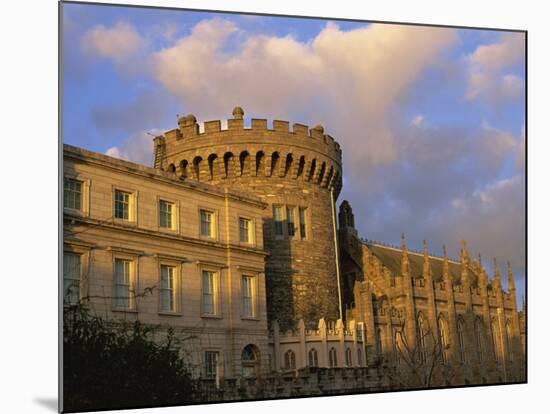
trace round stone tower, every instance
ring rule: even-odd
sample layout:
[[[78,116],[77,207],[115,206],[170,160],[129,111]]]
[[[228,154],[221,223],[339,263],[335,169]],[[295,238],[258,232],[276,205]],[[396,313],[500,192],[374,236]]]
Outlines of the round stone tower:
[[[269,205],[263,220],[264,247],[268,253],[265,266],[268,319],[277,319],[283,329],[290,328],[301,317],[308,326],[316,326],[320,318],[334,320],[339,317],[335,240],[332,208],[342,186],[341,150],[339,144],[319,126],[309,129],[307,125],[295,124],[289,130],[289,122],[274,120],[272,129],[268,129],[267,119],[252,119],[250,128],[244,128],[244,112],[239,106],[233,109],[233,118],[228,120],[226,129],[222,130],[220,120],[204,122],[204,133],[199,133],[199,127],[193,114],[178,118],[179,128],[168,132],[155,140],[155,167],[172,172],[187,179],[223,186],[259,197]]]

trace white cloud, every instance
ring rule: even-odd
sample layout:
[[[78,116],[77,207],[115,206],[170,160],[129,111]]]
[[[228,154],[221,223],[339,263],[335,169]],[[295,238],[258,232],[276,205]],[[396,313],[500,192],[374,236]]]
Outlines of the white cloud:
[[[153,140],[154,136],[161,135],[165,130],[155,129],[148,132],[140,132],[129,137],[122,145],[109,148],[105,153],[106,155],[121,159],[130,161],[149,166],[152,166],[152,158]]]
[[[422,126],[424,122],[424,116],[420,115],[416,115],[412,120],[410,124],[417,127]]]
[[[334,24],[328,24],[311,42],[301,42],[290,36],[280,37],[245,34],[233,23],[219,18],[198,23],[188,36],[181,39],[172,47],[160,51],[153,56],[154,75],[169,91],[178,97],[186,109],[203,119],[216,119],[222,114],[228,114],[235,105],[241,106],[253,115],[328,126],[327,133],[335,132],[336,138],[344,145],[353,145],[355,151],[345,154],[349,171],[360,167],[362,171],[375,166],[390,163],[397,159],[398,146],[390,125],[390,112],[426,67],[435,63],[440,52],[455,43],[456,33],[450,29],[388,25],[374,25],[349,31],[342,31]]]
[[[488,100],[493,103],[501,103],[521,97],[524,89],[523,79],[513,74],[504,71],[520,63],[525,59],[524,34],[516,33],[509,33],[501,36],[498,42],[488,45],[481,45],[471,54],[466,57],[467,69],[467,80],[468,84],[465,96],[466,101],[480,98]]]
[[[81,45],[84,52],[90,56],[95,56],[112,59],[116,62],[121,62],[131,56],[138,51],[142,43],[142,39],[133,26],[126,22],[118,21],[112,28],[108,28],[102,25],[98,25],[89,30],[83,37]]]

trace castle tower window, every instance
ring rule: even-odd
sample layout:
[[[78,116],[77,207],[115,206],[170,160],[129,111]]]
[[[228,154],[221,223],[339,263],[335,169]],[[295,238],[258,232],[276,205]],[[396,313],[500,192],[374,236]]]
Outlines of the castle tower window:
[[[295,213],[296,209],[295,207],[287,206],[286,209],[287,218],[288,236],[292,238],[295,234]]]
[[[244,218],[240,217],[242,218],[239,218],[239,239],[241,243],[252,243],[252,223],[250,219]]]
[[[318,353],[316,349],[314,348],[312,348],[308,353],[308,358],[309,366],[312,367],[318,367]]]
[[[214,238],[214,213],[211,211],[200,209],[200,220],[201,236],[204,236]]]
[[[345,359],[346,357],[346,365],[347,367],[351,367],[352,365],[352,353],[350,347],[346,348]]]
[[[206,270],[202,270],[202,314],[207,316],[210,315],[216,315],[217,313],[218,292],[216,276],[216,273]]]
[[[176,312],[176,268],[172,266],[161,265],[160,292],[160,308],[161,312]]]
[[[131,295],[134,290],[133,262],[131,260],[116,258],[114,263],[115,267],[115,284],[114,288],[115,292],[114,303],[114,307],[121,309],[132,309],[134,304]]]
[[[81,258],[79,254],[64,252],[63,259],[63,283],[64,281],[63,299],[64,303],[72,305],[78,303],[80,296],[80,286]]]
[[[284,358],[285,366],[284,366],[286,370],[296,369],[296,360],[295,353],[291,350],[289,350],[285,353]]]
[[[332,367],[337,367],[338,363],[337,360],[337,356],[336,349],[333,347],[332,347],[329,352],[329,366]]]
[[[243,318],[251,318],[255,317],[255,279],[253,276],[243,275],[241,280],[242,296]]]
[[[72,179],[68,178],[64,178],[64,208],[68,208],[76,210],[81,210],[82,206],[82,182]]]
[[[163,200],[159,200],[159,221],[160,227],[169,229],[173,229],[175,227],[174,218],[175,207],[173,203]]]
[[[218,371],[219,353],[218,351],[205,351],[205,361],[204,359],[205,365],[205,379],[217,379],[218,375]]]
[[[283,236],[283,210],[281,206],[273,206],[274,229],[275,236]]]
[[[306,208],[300,206],[299,211],[299,220],[300,236],[301,240],[306,239],[306,233],[307,235],[306,228]]]

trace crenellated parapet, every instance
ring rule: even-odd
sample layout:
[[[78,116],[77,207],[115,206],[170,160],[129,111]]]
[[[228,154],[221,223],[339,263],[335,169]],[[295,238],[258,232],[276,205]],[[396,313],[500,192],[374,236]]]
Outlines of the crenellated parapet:
[[[201,132],[195,116],[191,115],[178,118],[178,128],[168,131],[159,139],[155,140],[155,167],[172,172],[183,178],[207,182],[214,182],[243,177],[270,177],[278,179],[300,180],[328,188],[334,187],[336,195],[340,192],[342,185],[342,152],[340,146],[333,137],[324,133],[324,128],[320,125],[310,128],[306,125],[295,123],[291,126],[288,121],[273,120],[270,129],[266,119],[251,119],[250,127],[245,127],[242,108],[236,107],[233,111],[233,118],[227,120],[227,127],[222,130],[222,122],[218,120],[204,122],[204,131]]]

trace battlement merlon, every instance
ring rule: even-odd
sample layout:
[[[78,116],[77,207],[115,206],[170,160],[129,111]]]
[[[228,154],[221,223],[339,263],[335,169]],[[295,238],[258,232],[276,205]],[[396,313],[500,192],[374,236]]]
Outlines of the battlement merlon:
[[[183,116],[178,118],[178,128],[165,132],[163,165],[170,165],[169,159],[181,152],[190,148],[191,144],[196,148],[218,144],[230,145],[234,143],[248,142],[257,144],[268,143],[276,143],[280,145],[291,145],[314,151],[323,154],[341,167],[342,150],[340,146],[332,136],[324,133],[324,129],[320,124],[310,129],[307,125],[294,123],[291,129],[289,121],[273,120],[273,127],[269,130],[267,119],[252,119],[250,128],[244,128],[244,111],[239,106],[233,109],[233,118],[227,120],[227,129],[222,129],[220,120],[204,121],[204,132],[200,132],[196,117],[192,115]]]

